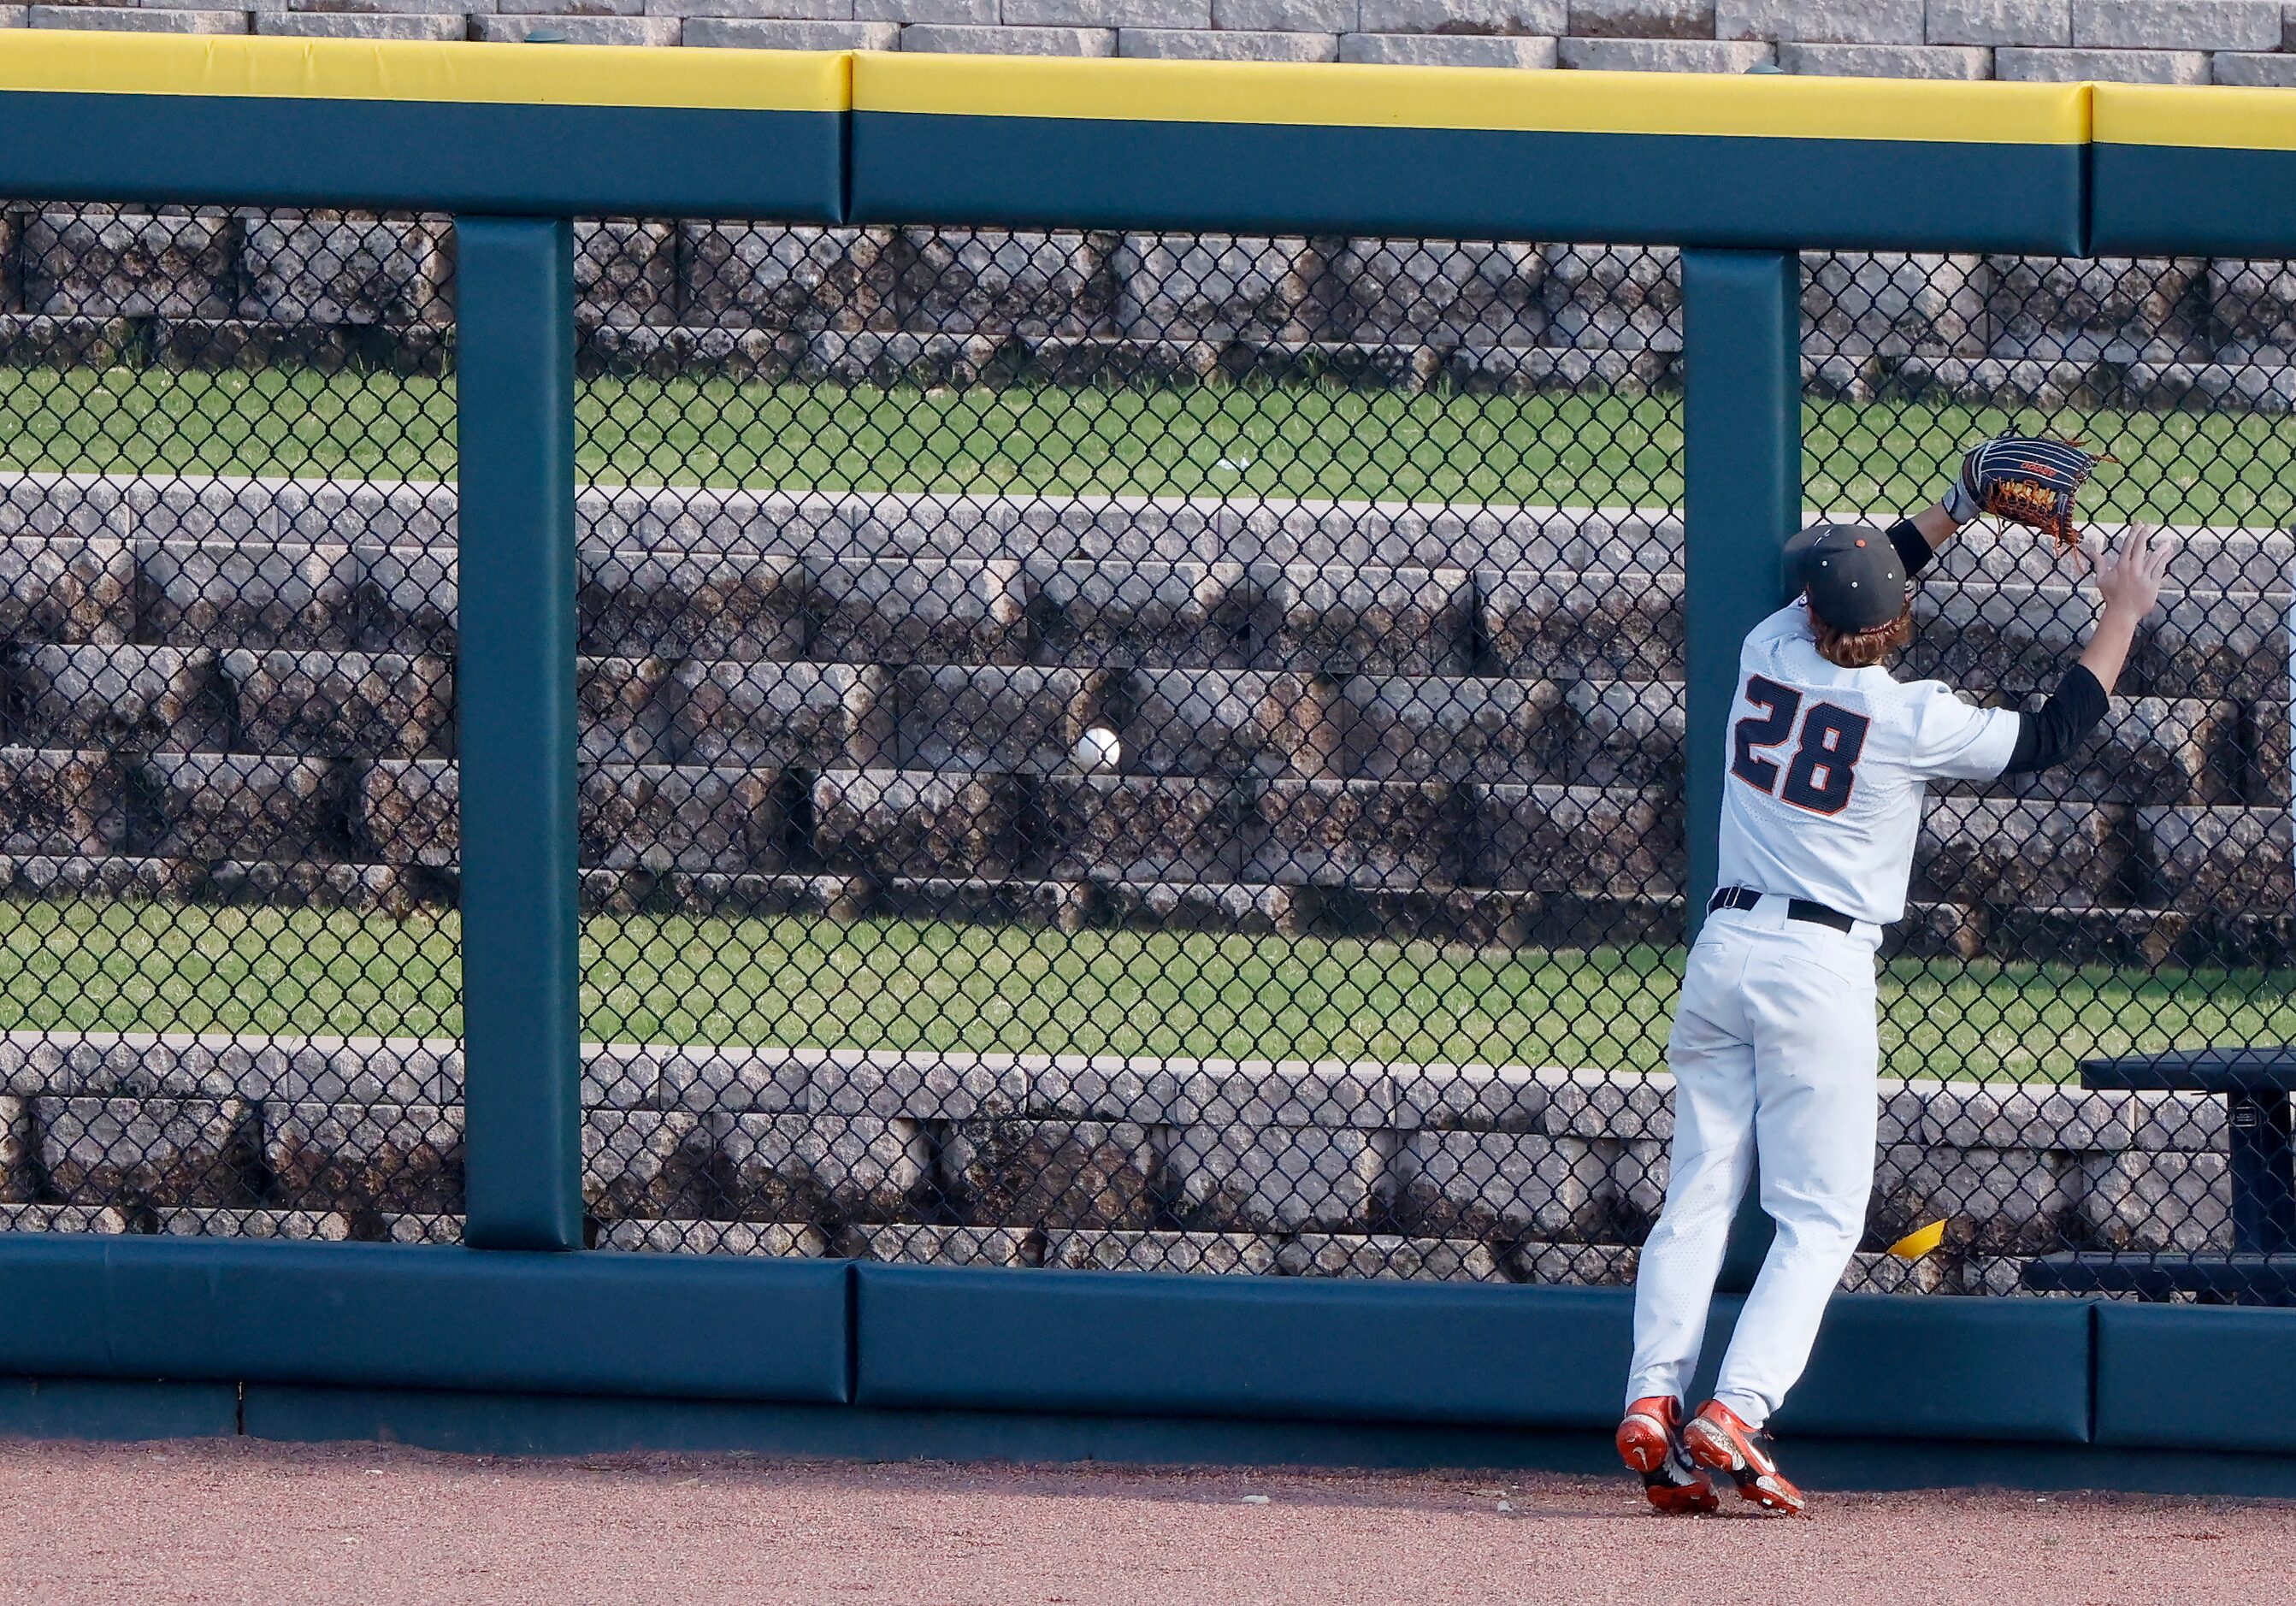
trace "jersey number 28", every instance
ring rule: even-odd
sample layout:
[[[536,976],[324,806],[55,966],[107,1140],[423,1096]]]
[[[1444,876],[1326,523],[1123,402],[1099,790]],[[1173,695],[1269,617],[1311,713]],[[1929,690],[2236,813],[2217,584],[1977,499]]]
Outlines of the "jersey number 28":
[[[1743,694],[1747,701],[1766,712],[1743,717],[1734,727],[1732,775],[1797,807],[1824,815],[1839,814],[1849,803],[1854,784],[1855,770],[1870,727],[1869,718],[1826,702],[1816,702],[1802,715],[1802,693],[1759,675],[1748,679]],[[1800,742],[1781,776],[1781,766],[1759,755],[1759,750],[1782,746],[1792,734],[1800,715]]]

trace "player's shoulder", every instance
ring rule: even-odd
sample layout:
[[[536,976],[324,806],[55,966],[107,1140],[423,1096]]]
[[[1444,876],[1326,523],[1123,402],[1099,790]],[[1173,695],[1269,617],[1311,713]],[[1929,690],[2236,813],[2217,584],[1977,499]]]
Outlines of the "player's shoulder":
[[[1744,648],[1751,651],[1796,640],[1814,642],[1815,636],[1806,604],[1799,597],[1767,616],[1749,631],[1744,639]]]
[[[1740,652],[1741,672],[1763,674],[1770,678],[1798,682],[1808,667],[1824,663],[1816,652],[1815,635],[1806,609],[1798,599],[1763,619],[1745,635]]]

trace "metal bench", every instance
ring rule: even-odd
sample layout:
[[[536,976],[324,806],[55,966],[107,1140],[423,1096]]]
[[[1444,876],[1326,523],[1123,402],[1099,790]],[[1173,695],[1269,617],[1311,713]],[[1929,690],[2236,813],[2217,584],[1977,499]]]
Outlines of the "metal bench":
[[[2181,1051],[2081,1061],[2082,1085],[2091,1090],[2206,1093],[2226,1098],[2233,1250],[2230,1254],[2086,1251],[2044,1257],[2026,1269],[2024,1286],[2043,1291],[2133,1292],[2152,1299],[2186,1291],[2219,1303],[2296,1305],[2296,1121],[2292,1121],[2291,1093],[2296,1091],[2296,1049],[2282,1047]]]

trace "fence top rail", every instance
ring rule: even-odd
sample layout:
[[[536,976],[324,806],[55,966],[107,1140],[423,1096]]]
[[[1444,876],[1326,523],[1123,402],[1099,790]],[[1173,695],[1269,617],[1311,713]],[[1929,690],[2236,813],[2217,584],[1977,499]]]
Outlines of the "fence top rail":
[[[1126,228],[1546,240],[1726,248],[2027,251],[2051,254],[2296,255],[2296,90],[1746,76],[735,51],[19,31],[0,34],[0,193],[58,200],[371,208],[551,216],[748,217],[797,222]]]
[[[1253,63],[862,54],[855,57],[848,216],[859,222],[1550,240],[1767,250],[1803,248],[2079,251],[2090,86],[2059,85]]]
[[[509,44],[14,30],[0,36],[0,92],[447,102],[499,105],[614,107],[838,112],[850,105],[850,56],[846,53],[686,51],[562,45],[545,50]]]
[[[859,53],[854,60],[855,111],[1137,121],[2052,144],[2080,144],[2089,138],[2089,85],[1596,71],[1522,72],[1514,70]]]
[[[832,224],[841,217],[850,58],[840,53],[747,52],[18,30],[0,35],[0,193],[58,201],[344,208],[538,216],[745,216]]]
[[[2296,101],[2292,90],[2216,86],[2107,85],[2094,87],[2089,247],[2097,255],[2163,254],[2273,257],[2296,255]]]
[[[32,29],[0,34],[0,91],[809,111],[849,111],[1060,119],[2033,144],[2150,144],[2256,150],[2296,150],[2296,92],[2274,88],[1584,71],[1532,73],[1495,69],[757,50],[669,52],[639,47],[284,37],[111,34]]]
[[[2222,150],[2296,151],[2296,93],[2286,89],[2221,86],[2102,84],[2094,86],[2093,141],[2098,144],[2167,146]]]

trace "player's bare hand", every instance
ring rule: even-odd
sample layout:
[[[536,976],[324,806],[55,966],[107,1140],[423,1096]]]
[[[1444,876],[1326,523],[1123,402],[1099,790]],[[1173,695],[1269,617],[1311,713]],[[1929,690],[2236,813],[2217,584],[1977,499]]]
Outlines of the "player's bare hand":
[[[2158,603],[2177,543],[2175,537],[2149,526],[2135,525],[2128,528],[2117,545],[2108,549],[2101,537],[2083,545],[2083,553],[2095,573],[2095,584],[2106,612],[2123,615],[2133,623],[2143,619]]]

